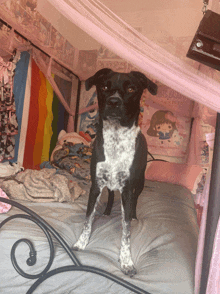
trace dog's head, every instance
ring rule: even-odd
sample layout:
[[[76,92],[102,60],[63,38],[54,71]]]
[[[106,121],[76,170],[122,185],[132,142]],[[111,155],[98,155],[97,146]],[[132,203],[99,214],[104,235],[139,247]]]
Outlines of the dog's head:
[[[143,74],[139,72],[135,71],[128,73],[121,73],[115,72],[107,68],[105,68],[100,70],[94,75],[85,81],[86,90],[88,90],[94,85],[96,86],[98,99],[99,109],[100,118],[104,120],[115,120],[119,122],[122,126],[132,126],[135,121],[136,125],[138,121],[138,117],[140,110],[140,101],[143,90],[147,88],[151,94],[156,95],[157,91],[157,85],[151,81]]]

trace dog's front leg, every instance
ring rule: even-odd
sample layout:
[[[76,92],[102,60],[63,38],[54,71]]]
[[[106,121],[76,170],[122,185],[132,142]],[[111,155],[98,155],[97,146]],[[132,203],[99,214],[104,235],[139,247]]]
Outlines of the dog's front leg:
[[[122,212],[122,237],[121,242],[120,257],[119,255],[121,268],[124,274],[128,275],[131,277],[136,274],[136,270],[133,263],[131,255],[130,240],[130,227],[132,215],[132,209],[131,211],[132,201],[132,196],[130,195],[125,195],[130,192],[131,193],[128,189],[126,189],[121,193],[122,197],[122,202],[121,206]]]
[[[74,250],[84,250],[87,245],[88,244],[91,233],[93,220],[94,220],[96,210],[100,196],[102,191],[97,187],[99,186],[92,186],[90,190],[89,199],[87,208],[86,219],[83,230],[77,242],[74,244],[73,249]]]

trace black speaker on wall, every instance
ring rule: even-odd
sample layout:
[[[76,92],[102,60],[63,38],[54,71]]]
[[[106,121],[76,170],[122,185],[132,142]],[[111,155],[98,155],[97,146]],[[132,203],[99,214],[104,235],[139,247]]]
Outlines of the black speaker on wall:
[[[189,49],[187,53],[187,57],[197,61],[215,69],[220,70],[220,15],[210,10],[207,10],[202,19],[195,35]]]

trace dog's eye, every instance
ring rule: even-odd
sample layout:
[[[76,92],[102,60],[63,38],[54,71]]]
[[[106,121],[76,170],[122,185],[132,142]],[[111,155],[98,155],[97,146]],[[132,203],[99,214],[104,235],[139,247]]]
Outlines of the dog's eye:
[[[130,87],[127,89],[128,93],[133,93],[135,91],[133,87]]]
[[[101,89],[103,90],[101,91],[107,91],[108,89],[108,87],[107,86],[103,86]]]

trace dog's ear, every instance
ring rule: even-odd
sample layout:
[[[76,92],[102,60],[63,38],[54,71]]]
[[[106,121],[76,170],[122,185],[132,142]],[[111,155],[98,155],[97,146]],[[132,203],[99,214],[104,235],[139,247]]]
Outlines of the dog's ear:
[[[149,92],[153,95],[156,95],[157,93],[158,86],[144,75],[143,73],[136,71],[131,71],[131,72],[135,77],[139,79],[139,80],[142,84],[145,90],[145,88],[147,88]]]
[[[102,69],[95,73],[96,74],[92,76],[85,81],[85,87],[87,91],[91,89],[92,86],[97,84],[98,80],[99,79],[104,76],[111,72],[112,72],[112,70],[108,68],[104,68]]]

